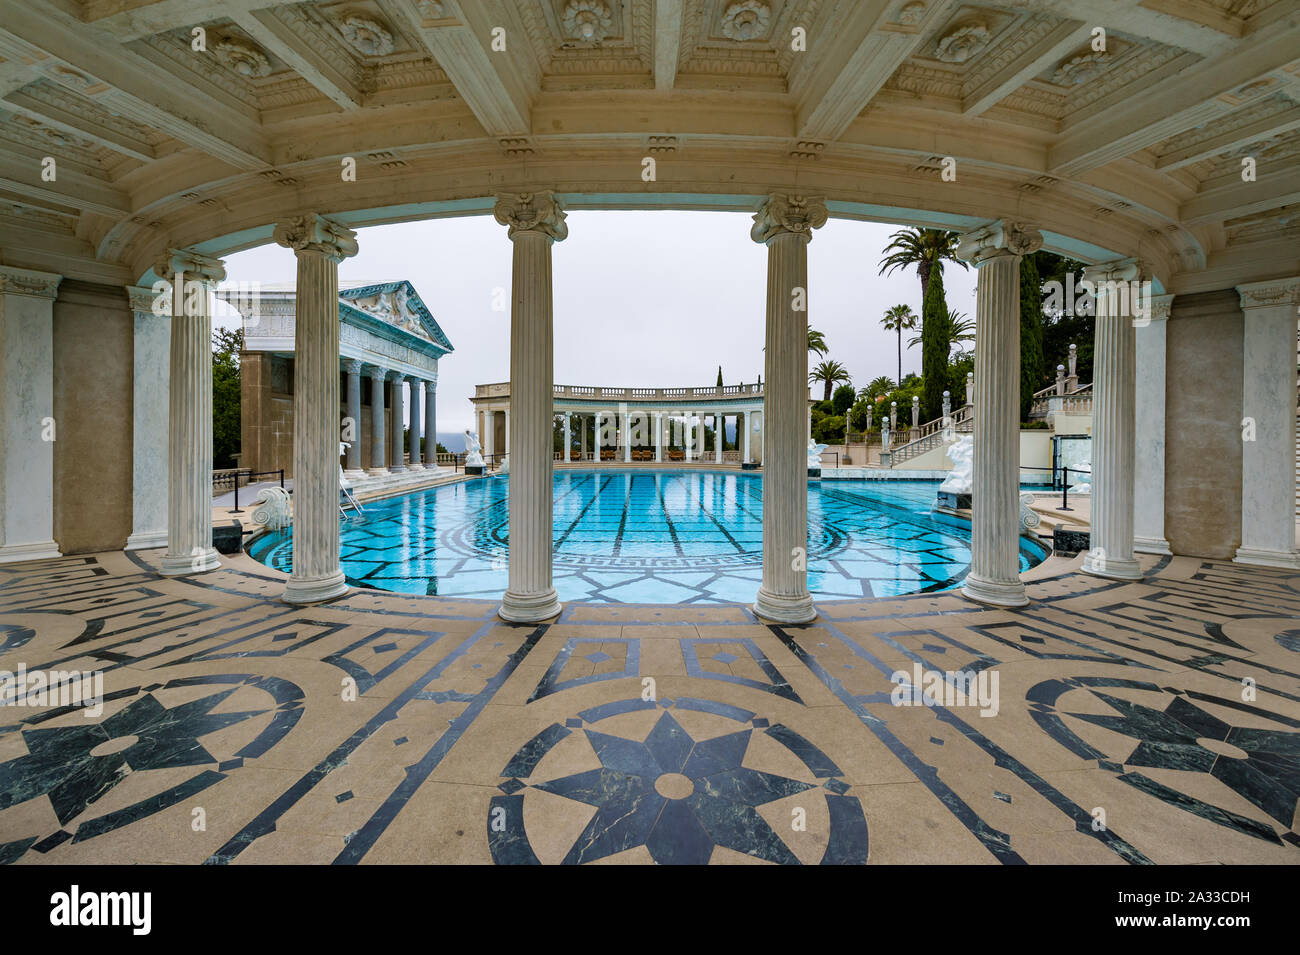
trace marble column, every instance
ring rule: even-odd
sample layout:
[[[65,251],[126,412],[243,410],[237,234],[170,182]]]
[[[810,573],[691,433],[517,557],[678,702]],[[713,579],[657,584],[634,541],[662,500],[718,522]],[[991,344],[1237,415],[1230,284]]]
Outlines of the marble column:
[[[684,427],[683,431],[684,439],[684,460],[688,463],[692,461],[692,456],[694,436],[694,419],[693,412],[687,411],[684,418]]]
[[[579,417],[580,429],[580,460],[585,462],[588,449],[587,433],[586,422],[586,416],[584,415]]]
[[[349,360],[346,365],[347,377],[347,387],[346,402],[347,416],[351,421],[352,440],[346,451],[345,465],[348,478],[362,477],[365,473],[361,465],[361,377],[362,363],[358,360]]]
[[[185,250],[170,250],[153,266],[156,275],[172,283],[169,416],[168,537],[167,550],[161,561],[161,573],[168,576],[205,572],[221,565],[212,541],[212,375],[210,298],[212,288],[226,277],[220,260]],[[333,359],[337,390],[337,352]],[[332,414],[337,416],[337,400]]]
[[[160,316],[153,310],[158,297],[151,288],[126,287],[133,313],[133,377],[132,438],[133,442],[132,531],[126,542],[125,550],[157,548],[167,545],[168,416],[171,316]]]
[[[61,556],[53,537],[54,447],[58,424],[54,418],[53,393],[53,306],[62,275],[0,265],[0,563],[43,559]],[[158,533],[165,530],[166,516],[149,529],[153,538],[146,546],[161,546]],[[210,508],[210,462],[208,472],[203,473]],[[165,326],[167,319],[154,319]]]
[[[503,448],[503,453],[507,458],[511,451],[511,412],[508,406],[504,413]]]
[[[1135,331],[1136,345],[1134,535],[1134,550],[1140,553],[1171,554],[1164,532],[1166,398],[1166,333],[1173,295],[1152,296],[1149,322],[1139,324]]]
[[[1133,258],[1091,266],[1084,270],[1083,281],[1095,283],[1096,314],[1093,371],[1093,418],[1091,476],[1090,548],[1080,568],[1083,572],[1112,579],[1141,579],[1142,572],[1133,552],[1134,526],[1136,342],[1132,291],[1143,278],[1141,263]]]
[[[1296,484],[1296,361],[1297,307],[1300,303],[1300,276],[1237,286],[1244,315],[1242,432],[1243,436],[1241,528],[1242,540],[1233,562],[1300,570],[1300,551],[1297,547],[1295,506]],[[1247,438],[1253,422],[1253,441]]]
[[[625,412],[622,417],[623,419],[623,459],[625,463],[630,463],[631,459],[632,423],[632,417],[629,412]]]
[[[742,464],[746,464],[750,462],[751,458],[751,417],[749,411],[742,412],[738,420],[738,425],[743,426],[743,443]]]
[[[563,431],[562,454],[562,460],[566,462],[570,461],[571,447],[571,412],[563,412]]]
[[[512,454],[509,501],[509,585],[497,614],[507,621],[531,623],[554,617],[562,610],[552,580],[553,461],[551,424],[554,398],[553,341],[552,244],[568,236],[564,212],[551,193],[500,195],[493,211],[497,222],[506,226],[513,245],[511,329],[510,343],[511,399],[517,412],[513,426],[518,429]]]
[[[807,350],[808,312],[794,309],[795,289],[807,290],[807,247],[814,229],[826,223],[828,215],[823,199],[776,194],[769,197],[755,215],[750,238],[767,246],[764,419],[767,427],[764,451],[762,580],[753,609],[758,616],[781,623],[807,623],[817,616],[807,585],[807,448],[809,429]]]
[[[425,448],[424,463],[426,469],[436,471],[440,469],[437,460],[436,403],[436,394],[437,380],[436,376],[424,382],[425,400],[424,423]]]
[[[600,411],[593,414],[593,463],[599,463],[601,458],[600,426],[603,415]]]
[[[655,439],[655,462],[660,464],[663,460],[663,414],[660,412],[655,412],[654,417]]]
[[[1042,237],[1033,227],[1003,220],[962,235],[956,255],[978,269],[974,401],[971,570],[962,588],[965,596],[980,603],[1013,607],[1028,604],[1019,574],[1019,454],[1020,258],[1042,246]]]
[[[295,378],[293,532],[292,574],[281,599],[294,604],[314,603],[339,596],[348,590],[339,560],[339,373],[338,262],[357,253],[356,233],[323,216],[310,214],[293,218],[277,226],[273,235],[277,244],[294,250],[297,258],[295,332]]]
[[[390,431],[391,458],[390,473],[401,473],[407,470],[404,454],[405,424],[405,406],[403,388],[407,377],[397,372],[393,372],[390,377],[391,393],[391,408]]]
[[[371,411],[372,421],[370,439],[370,466],[367,472],[373,475],[387,474],[385,447],[386,443],[385,394],[385,383],[388,371],[380,366],[371,366],[367,373],[371,380]]]
[[[410,385],[410,463],[409,468],[415,470],[422,469],[422,454],[420,443],[423,420],[421,412],[421,398],[424,391],[424,382],[420,379],[413,377],[409,379]]]
[[[725,415],[719,413],[714,415],[715,459],[715,463],[720,465],[723,461],[723,449],[725,433]]]
[[[486,463],[490,468],[492,457],[495,453],[495,418],[496,412],[492,410],[485,410],[484,415],[485,436],[482,445],[482,454]]]

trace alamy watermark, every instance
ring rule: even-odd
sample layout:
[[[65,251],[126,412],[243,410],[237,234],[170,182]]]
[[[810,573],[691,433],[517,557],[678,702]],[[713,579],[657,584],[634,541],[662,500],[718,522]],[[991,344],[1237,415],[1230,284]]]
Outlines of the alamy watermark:
[[[29,671],[21,663],[16,671],[0,670],[0,705],[40,708],[53,707],[83,707],[86,718],[96,718],[103,713],[103,671],[53,670],[46,671],[40,670]]]
[[[996,716],[999,709],[999,673],[995,669],[953,671],[925,670],[919,662],[914,664],[912,671],[898,670],[891,675],[890,682],[897,684],[889,697],[894,706],[913,706],[978,707],[982,717]]]
[[[1133,319],[1135,326],[1145,326],[1151,321],[1152,284],[1150,280],[1118,281],[1107,280],[1099,282],[1084,279],[1076,283],[1074,273],[1067,273],[1065,283],[1054,280],[1043,283],[1043,309],[1053,313],[1072,316],[1096,316],[1096,300],[1103,295],[1114,300],[1117,304],[1112,313]]]

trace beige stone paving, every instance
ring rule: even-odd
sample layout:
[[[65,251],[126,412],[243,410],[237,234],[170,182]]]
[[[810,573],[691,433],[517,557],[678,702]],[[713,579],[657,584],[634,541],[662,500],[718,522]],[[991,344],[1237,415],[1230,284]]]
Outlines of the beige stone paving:
[[[1193,559],[1144,557],[1145,580],[1121,584],[1077,574],[1078,561],[1049,560],[1026,575],[1032,604],[1021,612],[977,607],[953,592],[823,605],[821,618],[805,628],[765,626],[744,607],[570,605],[554,623],[533,627],[501,623],[490,604],[357,590],[320,607],[292,607],[279,601],[284,576],[238,554],[202,578],[162,579],[156,551],[94,555],[0,568],[0,671],[99,670],[107,696],[101,716],[44,705],[0,707],[0,861],[25,863],[560,863],[635,864],[655,861],[1100,864],[1210,862],[1292,864],[1300,860],[1295,787],[1300,770],[1300,575]],[[917,662],[927,671],[984,668],[998,679],[997,714],[985,716],[959,691],[948,706],[897,706],[891,696]]]

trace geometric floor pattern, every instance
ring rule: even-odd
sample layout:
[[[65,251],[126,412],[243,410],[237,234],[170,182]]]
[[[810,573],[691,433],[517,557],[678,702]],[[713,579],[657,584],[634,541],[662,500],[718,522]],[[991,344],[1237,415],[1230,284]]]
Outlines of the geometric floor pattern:
[[[0,863],[623,863],[1300,863],[1300,574],[1189,558],[1142,557],[1146,580],[1121,584],[1077,574],[1077,562],[1054,557],[1027,574],[1030,606],[1019,611],[976,607],[950,591],[827,604],[809,626],[764,626],[743,606],[630,606],[571,603],[552,625],[508,625],[484,602],[362,590],[310,609],[280,603],[283,578],[243,554],[225,559],[222,569],[189,580],[159,577],[160,550],[72,557],[0,568],[0,671],[95,671],[103,675],[102,709],[62,706],[33,689],[23,704],[0,707]],[[960,673],[974,674],[997,693],[985,699]]]
[[[561,601],[711,605],[752,602],[761,580],[762,477],[744,472],[616,470],[559,471],[554,476],[553,579]],[[809,481],[808,586],[823,599],[857,599],[945,589],[959,584],[970,570],[970,523],[931,511],[938,483],[934,481]],[[365,513],[344,522],[341,544],[342,569],[354,585],[404,593],[490,599],[507,589],[508,477],[492,479],[451,484],[365,505]],[[258,540],[252,551],[259,561],[287,573],[292,565],[291,530]],[[1032,541],[1022,541],[1021,568],[1026,569],[1045,555]]]

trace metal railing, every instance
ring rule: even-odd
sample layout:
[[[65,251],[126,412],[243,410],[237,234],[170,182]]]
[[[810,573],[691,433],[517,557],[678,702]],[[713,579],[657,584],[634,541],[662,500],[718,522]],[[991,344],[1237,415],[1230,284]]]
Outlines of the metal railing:
[[[273,471],[255,472],[250,469],[236,469],[213,472],[213,483],[214,491],[229,483],[233,487],[234,495],[234,506],[231,513],[242,513],[239,503],[239,490],[241,483],[245,486],[265,477],[278,477],[280,487],[284,489],[284,468]]]
[[[1054,466],[1050,468],[1035,466],[1028,466],[1020,465],[1019,470],[1038,470],[1051,472],[1051,487],[1054,491],[1059,487],[1062,492],[1062,502],[1058,510],[1067,511],[1074,510],[1067,505],[1071,471],[1076,475],[1091,474],[1090,470],[1065,466],[1060,468]]]

